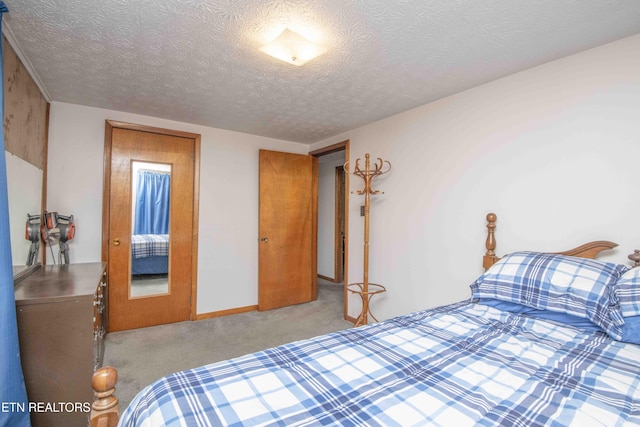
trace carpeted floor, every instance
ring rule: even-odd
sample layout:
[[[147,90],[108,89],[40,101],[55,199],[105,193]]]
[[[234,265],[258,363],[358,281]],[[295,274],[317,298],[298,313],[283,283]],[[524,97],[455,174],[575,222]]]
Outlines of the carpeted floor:
[[[160,377],[173,372],[191,368],[243,355],[282,344],[352,327],[351,323],[343,319],[343,286],[319,280],[317,301],[264,312],[252,312],[191,322],[185,322],[107,334],[104,366],[114,366],[118,371],[118,382],[115,395],[120,399],[121,411],[125,408],[139,390]]]

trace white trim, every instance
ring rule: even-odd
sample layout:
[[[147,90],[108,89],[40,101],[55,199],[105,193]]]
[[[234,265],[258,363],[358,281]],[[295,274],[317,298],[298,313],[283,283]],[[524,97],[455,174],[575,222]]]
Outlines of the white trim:
[[[29,74],[32,78],[43,96],[48,103],[52,102],[51,96],[47,90],[33,67],[20,47],[20,46],[12,32],[9,25],[5,20],[2,24],[2,32],[18,57],[19,58]]]

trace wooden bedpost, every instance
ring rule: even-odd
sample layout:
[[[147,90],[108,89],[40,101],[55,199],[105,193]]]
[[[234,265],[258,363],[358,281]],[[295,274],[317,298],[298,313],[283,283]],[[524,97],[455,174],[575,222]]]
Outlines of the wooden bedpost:
[[[115,368],[108,366],[97,369],[92,378],[92,385],[96,398],[92,405],[91,415],[90,417],[91,427],[116,427],[118,422],[119,414],[118,398],[114,395],[115,389],[115,385],[117,381],[117,372]]]
[[[495,236],[495,232],[497,216],[493,212],[486,215],[486,219],[488,222],[486,226],[488,231],[486,242],[486,253],[483,258],[483,266],[485,270],[492,266],[499,258],[495,254],[496,243]]]

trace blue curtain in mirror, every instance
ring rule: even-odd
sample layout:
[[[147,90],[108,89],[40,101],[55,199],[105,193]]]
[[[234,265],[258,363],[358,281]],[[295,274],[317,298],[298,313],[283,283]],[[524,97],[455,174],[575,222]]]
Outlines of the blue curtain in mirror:
[[[139,171],[137,179],[135,215],[134,220],[134,234],[169,234],[170,181],[170,175],[167,173],[161,173],[149,171]]]
[[[0,401],[3,405],[0,411],[0,426],[29,426],[30,422],[25,385],[21,366],[18,337],[14,293],[13,268],[10,239],[7,176],[3,126],[0,126]],[[3,112],[4,100],[3,102],[2,50],[0,45],[0,93],[2,97],[0,101],[0,117],[4,116]],[[8,11],[4,2],[0,0],[0,34],[2,25],[2,15]]]

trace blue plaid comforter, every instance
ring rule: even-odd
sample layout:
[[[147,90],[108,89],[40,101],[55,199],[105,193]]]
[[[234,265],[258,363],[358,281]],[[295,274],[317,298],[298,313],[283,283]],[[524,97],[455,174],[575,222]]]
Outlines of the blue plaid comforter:
[[[141,258],[155,256],[168,256],[168,252],[169,234],[139,234],[137,235],[132,235],[131,246],[132,258]]]
[[[640,346],[614,341],[602,332],[588,332],[553,322],[500,311],[491,307],[465,302],[402,316],[370,326],[350,329],[277,347],[238,358],[172,374],[160,379],[140,392],[121,416],[120,426],[271,426],[308,426],[331,425],[354,426],[456,426],[485,425],[532,426],[542,425],[613,426],[640,424]]]

